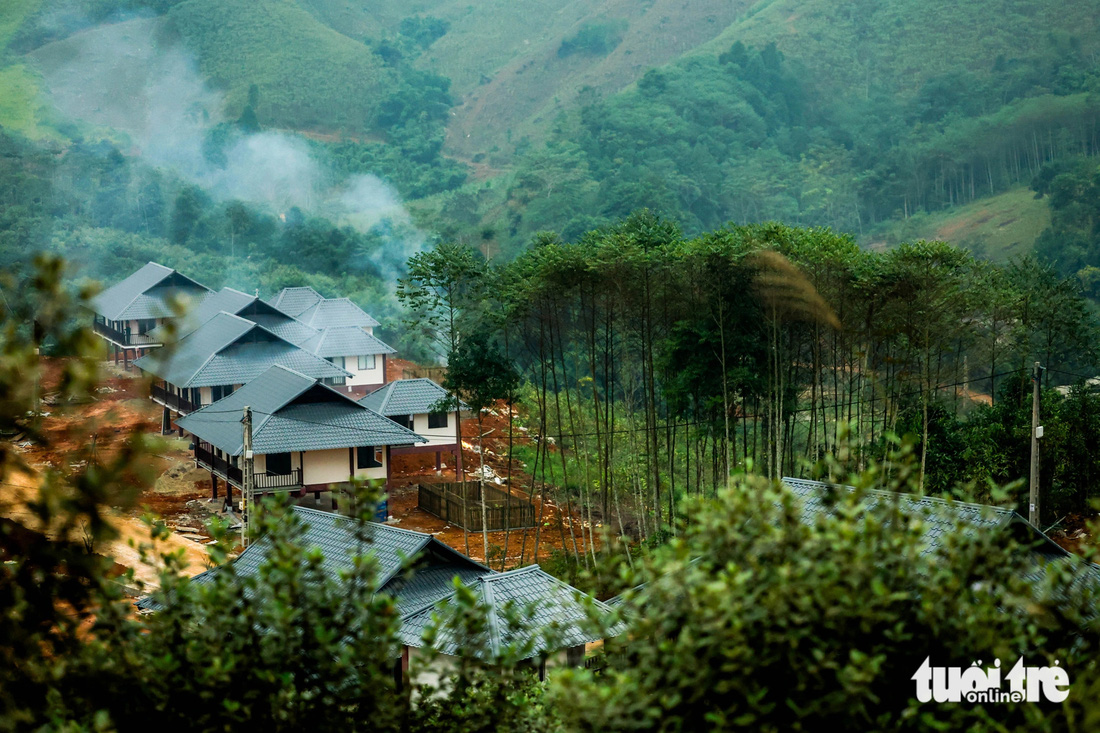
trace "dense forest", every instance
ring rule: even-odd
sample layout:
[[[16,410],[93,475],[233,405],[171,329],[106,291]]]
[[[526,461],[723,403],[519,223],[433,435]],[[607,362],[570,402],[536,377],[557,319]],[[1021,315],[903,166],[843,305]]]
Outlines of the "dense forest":
[[[333,185],[359,175],[379,176],[409,207],[412,225],[443,238],[463,240],[490,255],[515,256],[543,229],[574,241],[643,207],[659,212],[691,236],[726,224],[775,220],[854,233],[863,245],[935,235],[907,222],[1043,182],[1047,167],[1088,166],[1097,150],[1098,33],[1095,16],[1084,6],[998,0],[966,5],[879,0],[840,9],[820,2],[700,3],[669,16],[667,2],[626,10],[594,3],[540,7],[530,19],[494,1],[475,8],[444,0],[428,0],[411,9],[387,1],[356,9],[326,0],[263,2],[92,0],[18,0],[3,10],[0,127],[58,152],[77,145],[106,159],[115,148],[129,167],[151,163],[166,178],[190,178],[177,161],[149,158],[147,139],[87,104],[68,105],[76,64],[104,70],[82,81],[112,94],[140,96],[142,80],[127,63],[147,48],[183,50],[212,97],[203,103],[202,144],[207,166],[222,167],[242,138],[264,131],[300,141]],[[258,217],[287,215],[287,208],[229,191],[212,191],[215,205],[239,199]],[[996,260],[1004,245],[991,227],[981,228],[964,243]],[[1043,245],[1036,253],[1068,275],[1070,264]],[[177,122],[157,113],[157,138],[171,137]],[[1025,234],[1011,252],[1029,253],[1035,234]],[[164,206],[171,208],[177,195],[170,180]],[[162,236],[154,222],[141,235]],[[1017,214],[1032,221],[1042,208]],[[179,78],[177,91],[197,82]],[[1041,28],[1020,38],[1020,27]],[[679,46],[666,35],[675,27]]]
[[[672,525],[679,498],[714,494],[731,473],[756,472],[768,476],[820,476],[825,457],[844,455],[854,469],[885,461],[904,435],[919,456],[917,486],[934,493],[969,484],[975,499],[990,500],[989,487],[1026,477],[1030,435],[1032,359],[1044,364],[1043,518],[1052,523],[1067,512],[1085,512],[1100,488],[1096,448],[1100,433],[1100,398],[1081,383],[1095,372],[1097,323],[1076,281],[1031,258],[998,267],[945,243],[916,242],[875,254],[828,230],[768,225],[729,227],[688,238],[669,221],[642,212],[570,244],[544,233],[532,248],[511,262],[491,265],[463,245],[445,244],[413,258],[398,294],[414,315],[412,325],[447,334],[441,350],[464,367],[448,377],[460,392],[484,383],[489,369],[466,369],[468,359],[517,365],[524,375],[525,390],[503,389],[495,398],[523,402],[538,447],[517,451],[542,492],[566,486],[565,498],[587,512],[587,530],[561,526],[574,548],[595,547],[594,526],[600,522],[634,538],[661,534]]]

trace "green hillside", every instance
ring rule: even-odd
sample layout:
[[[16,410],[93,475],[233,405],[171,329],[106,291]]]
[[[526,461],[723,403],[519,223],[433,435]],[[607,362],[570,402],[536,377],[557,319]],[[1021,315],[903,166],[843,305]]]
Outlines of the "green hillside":
[[[950,0],[859,0],[839,3],[828,0],[763,0],[742,20],[732,25],[699,51],[717,54],[736,41],[759,46],[773,41],[790,58],[803,60],[816,82],[826,84],[829,93],[868,95],[876,90],[914,95],[928,78],[964,69],[979,74],[987,72],[998,57],[1028,57],[1042,52],[1052,36],[1075,37],[1087,51],[1097,50],[1099,17],[1094,3],[1053,0],[982,0],[978,2],[954,2]]]
[[[644,206],[660,211],[692,234],[735,221],[776,220],[894,238],[910,232],[963,239],[994,254],[1026,247],[1043,226],[1043,203],[1015,193],[1049,162],[1100,152],[1100,28],[1095,10],[1082,3],[1004,0],[964,3],[876,0],[832,4],[823,0],[650,0],[550,0],[538,3],[396,0],[158,0],[146,9],[161,17],[129,23],[156,23],[193,53],[207,82],[225,93],[225,120],[240,125],[302,132],[338,177],[370,172],[396,185],[425,228],[516,252],[539,230],[555,229],[571,239]],[[136,9],[135,0],[24,0],[0,19],[15,52],[0,75],[7,103],[0,102],[0,123],[33,138],[45,135],[36,79],[17,54],[28,53],[40,64],[65,55],[69,36],[93,40],[102,29],[85,27]],[[996,226],[980,219],[1006,221],[1006,200],[1031,212]]]
[[[875,248],[918,239],[950,241],[969,248],[981,257],[998,262],[1032,253],[1036,240],[1051,223],[1051,214],[1046,201],[1036,198],[1034,191],[1021,187],[948,210],[929,214],[920,214],[886,226],[883,231],[865,237],[865,244]]]
[[[394,85],[394,71],[385,67],[381,58],[368,47],[329,28],[296,3],[285,0],[189,0],[174,7],[168,14],[171,27],[179,33],[189,48],[197,54],[204,74],[228,91],[228,108],[239,112],[246,105],[250,86],[258,86],[260,119],[281,127],[332,129],[363,129],[371,127],[381,95]]]

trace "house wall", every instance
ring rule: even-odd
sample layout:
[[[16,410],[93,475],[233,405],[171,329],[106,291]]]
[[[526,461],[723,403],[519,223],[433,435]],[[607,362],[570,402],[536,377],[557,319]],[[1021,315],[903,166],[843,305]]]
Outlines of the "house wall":
[[[346,379],[345,384],[351,386],[382,385],[385,381],[384,364],[385,360],[383,355],[379,354],[374,357],[375,364],[374,369],[358,370],[358,355],[344,356],[344,368],[352,375]]]
[[[428,444],[416,444],[423,449],[435,445],[452,445],[456,442],[455,415],[452,411],[447,416],[447,427],[430,429],[428,425],[428,413],[421,413],[413,415],[413,431],[428,439]]]
[[[304,452],[301,456],[304,462],[303,483],[307,485],[340,483],[349,480],[349,467],[354,467],[357,463],[354,452],[349,460],[349,448],[336,449]],[[385,480],[387,476],[385,451],[382,452],[382,466],[368,469],[355,469],[354,475],[361,478]],[[292,468],[299,465],[297,456],[292,456]]]

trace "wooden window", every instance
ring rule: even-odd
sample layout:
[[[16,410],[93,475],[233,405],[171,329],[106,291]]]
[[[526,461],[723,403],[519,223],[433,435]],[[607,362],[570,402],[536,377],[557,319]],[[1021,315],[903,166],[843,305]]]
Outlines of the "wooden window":
[[[360,355],[357,357],[358,361],[357,368],[361,371],[374,369],[376,365],[375,359],[376,359],[375,355],[371,354],[369,355]]]
[[[343,356],[337,356],[333,357],[329,357],[326,359],[336,366],[343,369],[345,366],[345,360]]]
[[[383,457],[383,447],[362,446],[356,449],[357,457],[357,468],[362,469],[382,467]]]
[[[287,451],[282,453],[274,453],[266,455],[266,473],[270,475],[289,475],[291,472],[291,454]]]
[[[445,412],[433,412],[428,414],[428,428],[433,429],[446,428],[448,425],[448,417],[449,413]]]
[[[398,424],[411,430],[413,429],[413,416],[411,415],[398,415],[390,416],[390,419]]]

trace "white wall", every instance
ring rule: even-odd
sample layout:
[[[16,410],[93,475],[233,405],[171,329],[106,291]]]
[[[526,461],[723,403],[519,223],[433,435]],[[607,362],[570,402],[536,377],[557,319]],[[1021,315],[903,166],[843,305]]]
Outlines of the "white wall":
[[[344,356],[344,368],[353,375],[347,378],[345,384],[351,386],[374,385],[381,385],[385,383],[384,364],[384,355],[374,355],[375,368],[359,371],[358,366],[358,355]]]
[[[430,429],[428,425],[429,413],[421,413],[413,415],[413,431],[428,439],[428,444],[418,443],[419,448],[434,445],[450,445],[456,443],[455,418],[454,412],[447,412],[447,427]]]

